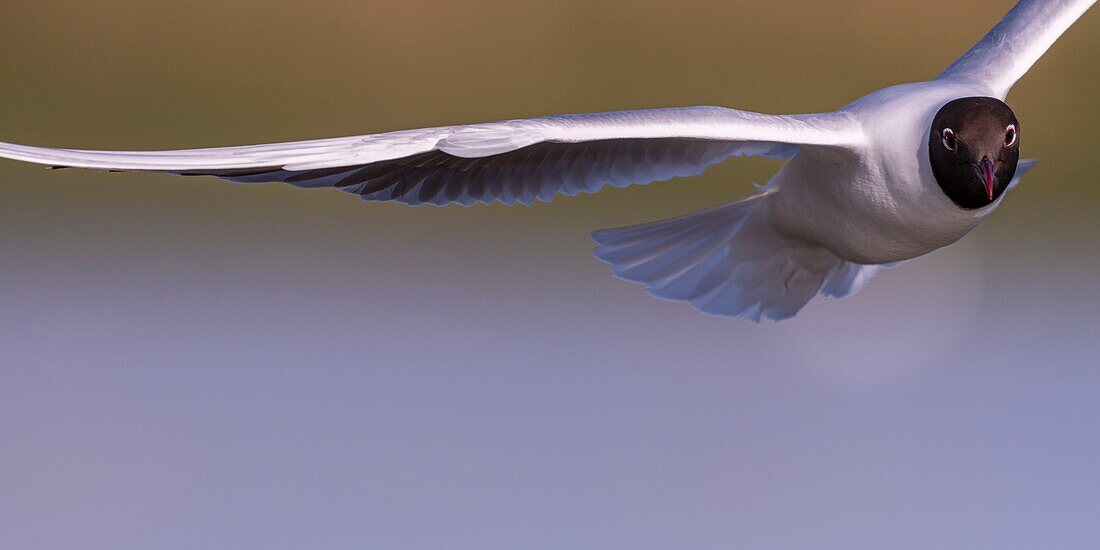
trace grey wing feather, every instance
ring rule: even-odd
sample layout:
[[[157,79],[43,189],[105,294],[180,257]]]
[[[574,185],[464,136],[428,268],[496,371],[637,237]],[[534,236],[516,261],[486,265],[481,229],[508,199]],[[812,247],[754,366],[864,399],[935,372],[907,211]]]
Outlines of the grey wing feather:
[[[241,183],[284,182],[302,188],[334,187],[372,201],[394,201],[410,205],[455,203],[467,206],[479,203],[530,204],[536,201],[548,202],[559,194],[569,196],[596,192],[604,186],[621,187],[697,175],[710,166],[739,153],[738,146],[727,143],[701,140],[660,140],[626,139],[583,142],[574,144],[540,143],[515,151],[474,159],[463,158],[436,151],[359,166],[294,171],[282,169],[251,171],[198,172]],[[786,151],[778,149],[773,156],[786,155]]]

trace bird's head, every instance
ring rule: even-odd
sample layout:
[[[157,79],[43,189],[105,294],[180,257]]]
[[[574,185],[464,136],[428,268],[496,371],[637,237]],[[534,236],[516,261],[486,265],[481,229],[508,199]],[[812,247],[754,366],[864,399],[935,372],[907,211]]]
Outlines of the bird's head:
[[[977,209],[990,205],[1000,197],[1014,177],[1019,159],[1020,131],[1019,122],[1010,108],[998,99],[986,97],[968,97],[954,100],[944,105],[934,117],[929,138],[929,154],[932,171],[941,189],[955,204],[964,209]]]

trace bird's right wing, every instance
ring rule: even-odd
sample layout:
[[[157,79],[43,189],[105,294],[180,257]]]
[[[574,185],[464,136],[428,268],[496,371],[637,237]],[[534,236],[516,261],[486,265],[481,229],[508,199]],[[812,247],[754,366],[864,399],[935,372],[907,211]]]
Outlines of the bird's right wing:
[[[450,126],[303,142],[223,148],[141,152],[68,150],[0,143],[0,157],[60,167],[74,167],[116,171],[148,171],[187,175],[207,175],[242,183],[282,182],[305,188],[338,188],[367,199],[417,204],[531,203],[535,200],[547,201],[559,194],[593,193],[606,185],[620,187],[694,175],[729,157],[749,155],[789,159],[803,146],[848,151],[860,149],[864,138],[861,124],[849,113],[797,115],[767,115],[718,107],[695,107],[555,116],[459,126]]]
[[[966,80],[985,86],[995,95],[1003,100],[1014,85],[1074,22],[1094,4],[1097,0],[1020,0],[1007,15],[973,47],[944,71],[937,80]]]

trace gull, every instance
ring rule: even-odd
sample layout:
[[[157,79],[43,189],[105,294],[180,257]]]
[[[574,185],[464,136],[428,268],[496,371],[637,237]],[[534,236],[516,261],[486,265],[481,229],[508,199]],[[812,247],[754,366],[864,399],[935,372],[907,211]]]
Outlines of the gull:
[[[858,292],[877,271],[957,242],[992,213],[1034,161],[1020,160],[1021,124],[1004,101],[1011,87],[1096,0],[1022,0],[971,49],[932,81],[891,86],[869,94],[831,113],[772,115],[708,106],[552,116],[289,143],[168,151],[97,151],[34,147],[0,142],[0,157],[58,167],[212,176],[238,183],[282,182],[303,188],[337,188],[372,201],[394,201],[410,205],[529,204],[582,193],[697,175],[732,156],[760,156],[788,161],[758,193],[739,201],[665,221],[594,232],[595,256],[610,265],[616,277],[641,284],[655,297],[685,302],[708,314],[778,321],[792,317],[817,295],[840,298]]]

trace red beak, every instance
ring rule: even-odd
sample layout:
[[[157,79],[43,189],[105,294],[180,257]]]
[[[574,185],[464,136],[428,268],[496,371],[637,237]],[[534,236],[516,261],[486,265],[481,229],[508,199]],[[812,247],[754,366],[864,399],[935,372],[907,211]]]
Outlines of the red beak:
[[[991,203],[993,199],[995,175],[995,164],[987,157],[983,157],[982,161],[979,164],[979,169],[987,194],[987,198]]]

